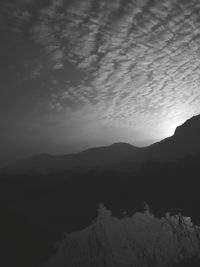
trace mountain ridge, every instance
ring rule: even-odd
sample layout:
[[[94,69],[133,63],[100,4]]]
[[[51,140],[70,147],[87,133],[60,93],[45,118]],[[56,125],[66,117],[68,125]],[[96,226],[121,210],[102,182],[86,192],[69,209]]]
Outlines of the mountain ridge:
[[[133,164],[151,160],[167,160],[174,161],[188,155],[194,155],[200,152],[200,115],[196,115],[179,126],[176,129],[173,135],[153,144],[146,147],[137,147],[130,144],[121,142],[112,144],[108,146],[90,148],[81,152],[77,153],[62,155],[53,155],[44,153],[21,160],[6,168],[10,168],[14,171],[22,171],[26,172],[28,171],[45,172],[49,169],[69,169],[81,167],[113,167],[128,162]]]

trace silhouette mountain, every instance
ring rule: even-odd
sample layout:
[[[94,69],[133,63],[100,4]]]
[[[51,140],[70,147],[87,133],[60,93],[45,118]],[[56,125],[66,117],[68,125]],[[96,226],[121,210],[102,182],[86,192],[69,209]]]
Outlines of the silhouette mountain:
[[[184,123],[176,128],[174,135],[165,139],[146,148],[144,154],[141,155],[140,159],[142,160],[146,159],[161,160],[168,160],[172,161],[183,158],[188,155],[195,155],[199,153],[200,151],[200,115],[197,115],[188,120]]]
[[[45,173],[51,170],[72,170],[78,167],[80,171],[87,170],[92,167],[97,167],[104,168],[116,166],[117,164],[125,162],[131,158],[133,154],[137,152],[140,148],[131,145],[126,143],[116,143],[109,146],[88,149],[79,153],[75,154],[61,155],[57,155],[41,154],[29,157],[18,161],[13,164],[8,166],[4,168],[4,171],[15,172],[13,173],[21,172],[25,173],[28,172]]]
[[[173,161],[184,157],[188,155],[194,155],[200,153],[200,115],[197,115],[188,120],[183,124],[176,128],[174,135],[163,140],[146,147],[141,148],[125,143],[116,143],[109,146],[92,148],[76,154],[60,155],[58,156],[46,154],[42,154],[30,157],[19,161],[4,169],[11,169],[16,172],[16,171],[25,172],[29,171],[43,173],[47,172],[54,169],[60,170],[73,169],[79,167],[81,170],[93,167],[108,168],[112,168],[115,166],[120,166],[126,163],[132,164],[133,167],[136,164],[151,160],[166,160]]]

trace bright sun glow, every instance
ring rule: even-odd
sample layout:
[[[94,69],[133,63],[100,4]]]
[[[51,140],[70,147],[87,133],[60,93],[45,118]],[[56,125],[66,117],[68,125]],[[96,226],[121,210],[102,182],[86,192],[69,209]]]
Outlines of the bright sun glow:
[[[163,134],[166,136],[172,136],[174,133],[177,127],[183,124],[185,120],[181,119],[177,119],[175,120],[168,121],[163,125],[162,129],[163,127]]]

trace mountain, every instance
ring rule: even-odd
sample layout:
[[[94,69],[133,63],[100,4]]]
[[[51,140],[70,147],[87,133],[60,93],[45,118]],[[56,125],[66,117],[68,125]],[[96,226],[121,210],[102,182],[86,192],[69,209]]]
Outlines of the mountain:
[[[200,153],[200,115],[197,115],[188,120],[184,123],[176,128],[174,135],[163,140],[157,143],[155,143],[148,147],[146,147],[144,152],[139,158],[143,161],[144,159],[163,160],[169,160],[171,161],[179,159],[184,157],[188,155],[195,155],[199,153]]]
[[[109,146],[93,148],[84,151],[76,154],[62,155],[58,156],[46,154],[42,154],[34,156],[21,160],[3,170],[11,170],[15,172],[34,172],[45,173],[52,169],[62,170],[79,168],[79,170],[87,169],[92,167],[111,168],[118,166],[126,165],[126,163],[134,165],[149,160],[166,160],[173,161],[184,157],[188,155],[194,155],[200,153],[200,115],[193,117],[180,126],[176,128],[174,135],[163,140],[146,147],[139,148],[126,143],[116,143]]]
[[[92,167],[106,168],[115,166],[120,163],[126,162],[135,153],[140,149],[127,143],[116,143],[109,146],[94,148],[89,149],[76,154],[60,155],[55,155],[43,154],[32,156],[28,158],[20,160],[11,165],[4,168],[4,171],[9,172],[18,173],[24,173],[28,172],[35,173],[47,173],[51,170],[73,170],[79,168],[80,171],[87,170]]]

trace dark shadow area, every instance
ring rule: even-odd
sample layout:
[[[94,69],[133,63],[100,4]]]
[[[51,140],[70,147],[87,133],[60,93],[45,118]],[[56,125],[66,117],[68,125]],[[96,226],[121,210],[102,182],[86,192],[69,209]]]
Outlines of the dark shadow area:
[[[194,258],[186,259],[182,260],[181,262],[174,265],[173,267],[199,267],[200,265],[200,259],[197,257],[192,257]]]
[[[0,185],[1,213],[0,223],[1,247],[5,252],[1,261],[7,262],[8,266],[15,266],[16,262],[21,266],[36,266],[47,258],[53,253],[55,242],[61,239],[63,232],[70,232],[80,230],[90,224],[97,217],[97,208],[99,203],[103,203],[112,211],[114,216],[123,217],[125,213],[129,216],[144,209],[144,203],[148,203],[152,211],[156,216],[160,217],[167,212],[174,214],[180,213],[184,216],[192,217],[193,222],[200,224],[199,204],[200,200],[199,187],[200,159],[200,155],[197,156],[188,156],[181,160],[174,162],[163,161],[163,162],[150,161],[140,166],[137,171],[127,170],[123,168],[116,170],[102,170],[99,168],[94,168],[83,173],[55,171],[50,174],[1,177]]]

